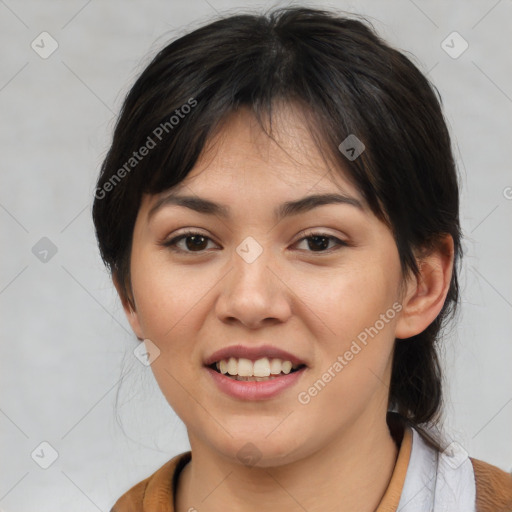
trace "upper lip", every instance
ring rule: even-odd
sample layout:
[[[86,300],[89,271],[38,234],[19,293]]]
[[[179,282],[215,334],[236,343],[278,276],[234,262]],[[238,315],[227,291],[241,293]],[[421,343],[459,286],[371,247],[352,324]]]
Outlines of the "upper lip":
[[[255,347],[238,344],[239,345],[228,346],[216,351],[206,358],[204,362],[205,366],[209,366],[223,359],[229,359],[230,357],[239,358],[246,358],[254,361],[265,357],[272,358],[277,358],[290,361],[294,365],[299,365],[306,364],[303,360],[284,350],[270,345],[263,345]]]

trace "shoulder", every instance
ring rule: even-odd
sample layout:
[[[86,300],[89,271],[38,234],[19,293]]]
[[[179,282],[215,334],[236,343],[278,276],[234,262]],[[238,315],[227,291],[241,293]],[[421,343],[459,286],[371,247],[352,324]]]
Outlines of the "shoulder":
[[[504,471],[497,467],[480,460],[470,457],[474,472],[476,488],[476,508],[477,512],[512,512],[512,475]]]
[[[191,452],[189,451],[175,456],[158,469],[150,476],[133,486],[120,497],[115,503],[110,512],[140,512],[143,510],[163,510],[172,512],[174,509],[173,505],[176,481],[180,471],[191,460]]]
[[[132,487],[121,496],[115,503],[110,512],[133,512],[140,511],[144,498],[148,482],[153,477],[148,477]]]

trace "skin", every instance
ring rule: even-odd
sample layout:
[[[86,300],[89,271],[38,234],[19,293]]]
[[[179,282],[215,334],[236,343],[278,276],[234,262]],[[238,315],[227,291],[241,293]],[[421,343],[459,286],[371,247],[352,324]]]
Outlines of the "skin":
[[[394,339],[407,338],[424,330],[440,312],[447,293],[453,265],[453,245],[450,237],[441,240],[439,249],[422,258],[420,277],[402,276],[396,244],[388,227],[375,217],[343,171],[330,169],[311,139],[299,110],[287,105],[273,113],[273,133],[281,148],[266,135],[248,111],[242,109],[228,118],[185,180],[173,189],[181,194],[200,196],[231,207],[229,219],[195,212],[182,206],[166,205],[148,219],[148,212],[164,194],[144,196],[134,228],[131,261],[132,308],[116,282],[130,324],[139,339],[150,339],[161,351],[151,367],[167,401],[187,427],[193,458],[180,475],[176,499],[176,512],[186,512],[192,507],[200,511],[375,511],[390,481],[398,451],[385,423]],[[204,358],[220,348],[235,343],[278,346],[305,360],[309,366],[297,384],[272,399],[260,401],[241,401],[219,392],[203,366]],[[375,324],[396,303],[402,308],[307,405],[299,403],[297,394],[310,388],[365,329]],[[362,210],[348,204],[329,204],[276,222],[272,214],[277,205],[315,193],[343,193],[362,202]],[[178,253],[160,244],[183,233],[187,227],[206,237],[199,253],[183,239],[177,244],[185,253]],[[264,252],[249,264],[235,250],[248,235],[256,239]],[[316,232],[325,233],[349,244],[345,247],[331,240],[327,249],[319,249],[303,237]],[[252,468],[241,461],[236,454],[248,441],[256,446],[260,457]]]

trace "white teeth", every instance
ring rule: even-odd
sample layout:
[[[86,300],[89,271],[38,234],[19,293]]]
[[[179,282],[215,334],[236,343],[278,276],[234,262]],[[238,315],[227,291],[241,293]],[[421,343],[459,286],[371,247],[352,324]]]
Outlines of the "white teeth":
[[[265,357],[265,358],[260,359],[255,361],[253,365],[253,375],[256,377],[265,377],[269,376],[271,372],[269,359]]]
[[[231,358],[221,360],[216,363],[217,369],[223,374],[228,374],[232,376],[264,378],[273,375],[278,375],[282,373],[289,374],[291,370],[296,368],[300,365],[293,365],[291,361],[274,358],[270,359],[266,357],[261,358],[253,362],[246,358],[239,358],[229,357]]]
[[[231,357],[228,361],[227,364],[227,371],[229,374],[230,375],[237,375],[238,366],[237,361],[235,358]]]
[[[280,373],[281,371],[281,361],[278,359],[272,359],[270,362],[270,370],[271,374],[275,375]]]
[[[241,376],[248,377],[254,375],[253,372],[253,364],[251,360],[243,358],[238,359],[238,375]]]
[[[283,372],[286,374],[290,373],[290,372],[292,368],[292,363],[289,361],[284,361],[281,366]]]

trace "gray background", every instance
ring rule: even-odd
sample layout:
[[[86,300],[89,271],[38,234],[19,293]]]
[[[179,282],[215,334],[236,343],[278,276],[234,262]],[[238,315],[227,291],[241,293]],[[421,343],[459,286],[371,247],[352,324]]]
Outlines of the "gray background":
[[[0,0],[0,40],[3,61],[0,68],[1,154],[0,212],[2,259],[0,271],[1,350],[0,441],[1,450],[0,509],[6,511],[108,511],[117,497],[173,456],[189,448],[184,426],[164,401],[148,367],[143,366],[131,353],[137,344],[98,255],[90,214],[95,178],[110,141],[114,120],[125,93],[154,53],[170,39],[183,34],[219,13],[233,12],[249,7],[236,1],[206,0],[130,2],[93,0],[47,1]],[[451,1],[371,1],[304,3],[353,11],[368,16],[384,38],[412,55],[441,91],[462,177],[462,214],[466,254],[461,276],[463,303],[458,324],[445,340],[446,424],[451,436],[471,454],[510,471],[512,467],[512,314],[511,230],[512,198],[510,163],[512,104],[511,36],[512,8],[511,0]],[[470,44],[456,60],[447,54],[440,43],[455,30]],[[58,42],[58,50],[43,60],[30,45],[45,30]],[[45,236],[58,250],[41,261],[31,250]],[[46,440],[59,456],[48,469],[43,469],[31,458],[48,463],[52,449],[38,446]],[[120,383],[119,412],[124,431],[115,419],[114,404]],[[250,3],[251,10],[278,4]],[[462,41],[447,39],[457,52]]]

